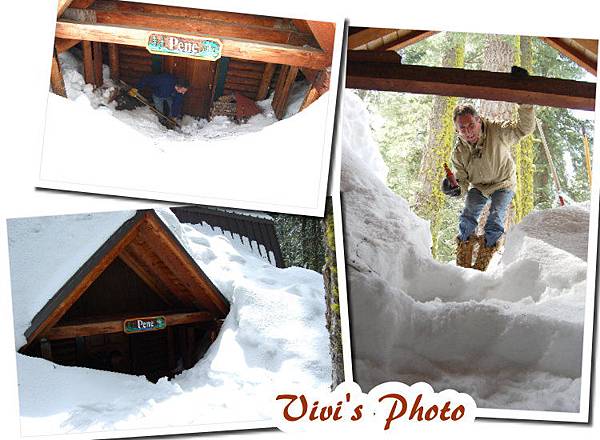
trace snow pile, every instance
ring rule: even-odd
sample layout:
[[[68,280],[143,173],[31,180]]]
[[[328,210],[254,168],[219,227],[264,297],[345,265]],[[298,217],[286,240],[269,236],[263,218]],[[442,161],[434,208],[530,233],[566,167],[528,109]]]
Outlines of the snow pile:
[[[345,220],[345,242],[348,273],[355,377],[365,391],[382,382],[396,379],[408,383],[427,381],[437,390],[452,388],[472,395],[479,407],[500,409],[545,410],[575,412],[579,411],[581,366],[586,280],[589,215],[587,206],[574,206],[530,214],[508,234],[503,257],[497,265],[485,273],[436,262],[430,255],[431,239],[427,222],[412,213],[406,201],[391,192],[367,164],[377,162],[369,156],[379,156],[364,122],[364,103],[355,95],[347,92],[344,98],[344,112],[342,188]]]
[[[273,395],[296,385],[305,388],[328,389],[331,379],[329,338],[325,325],[325,309],[323,279],[319,273],[301,268],[278,269],[256,255],[239,240],[233,240],[205,226],[181,225],[169,209],[157,212],[213,282],[231,303],[231,309],[214,344],[195,366],[169,381],[162,379],[154,385],[142,377],[76,367],[59,366],[45,360],[17,354],[18,365],[22,436],[105,430],[158,428],[220,423],[268,421]],[[67,232],[59,233],[61,217],[48,217],[43,219],[21,221],[19,239],[11,239],[11,257],[17,248],[44,249],[46,232],[54,233],[54,240]],[[20,305],[31,296],[13,287],[13,296],[16,310],[27,307],[29,314],[33,307]],[[85,216],[70,216],[71,223],[85,223]],[[47,286],[36,279],[41,290],[49,291]],[[15,319],[24,320],[25,313],[15,314]],[[9,230],[9,235],[19,222],[15,220]],[[108,215],[97,223],[109,223]],[[28,325],[18,323],[19,332]],[[21,237],[34,242],[25,244]]]
[[[238,124],[223,116],[217,117],[210,121],[186,115],[182,118],[180,131],[170,130],[159,123],[157,115],[145,106],[136,108],[132,110],[116,110],[116,101],[109,102],[115,90],[115,85],[109,77],[109,66],[103,65],[104,86],[95,90],[91,84],[86,84],[83,77],[82,64],[71,52],[62,52],[59,56],[68,99],[90,105],[96,109],[101,107],[122,122],[140,131],[150,138],[173,142],[220,138],[258,131],[278,121],[271,106],[271,98],[256,103],[262,109],[262,113],[251,117],[246,124]],[[285,117],[289,117],[298,112],[308,86],[306,82],[295,83],[290,96],[290,102]]]

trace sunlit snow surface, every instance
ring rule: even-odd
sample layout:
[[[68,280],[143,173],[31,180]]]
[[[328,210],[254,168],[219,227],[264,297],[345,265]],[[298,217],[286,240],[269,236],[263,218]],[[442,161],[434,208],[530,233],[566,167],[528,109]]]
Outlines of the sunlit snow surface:
[[[371,138],[366,107],[355,94],[344,94],[342,180],[345,245],[347,261],[355,378],[365,391],[382,382],[396,380],[408,383],[426,381],[438,390],[450,388],[469,393],[482,408],[579,412],[589,218],[589,206],[579,205],[532,213],[508,233],[503,256],[484,273],[434,261],[430,254],[431,239],[428,223],[414,214],[406,202],[387,188],[382,180],[385,176],[377,146]]]
[[[298,267],[279,269],[257,256],[239,238],[222,235],[207,226],[180,224],[170,210],[158,210],[159,215],[231,304],[231,309],[214,344],[195,366],[169,381],[162,379],[156,384],[149,383],[146,378],[84,368],[60,366],[42,359],[17,354],[22,435],[35,435],[93,431],[197,426],[200,431],[205,424],[268,421],[270,408],[275,395],[296,386],[308,389],[329,389],[331,378],[329,336],[325,326],[325,307],[322,274]],[[24,341],[22,333],[28,326],[39,305],[47,301],[57,283],[69,276],[95,250],[97,243],[81,243],[82,235],[93,226],[102,240],[106,233],[134,214],[130,212],[82,215],[13,220],[9,223],[11,278],[18,274],[13,293],[18,346]],[[44,257],[60,256],[67,249],[71,257],[60,257],[53,277],[38,278],[43,274],[49,275],[52,269],[38,267],[35,274],[30,273]],[[37,258],[28,264],[28,256],[39,250]],[[24,303],[36,297],[40,296],[33,307]],[[77,252],[70,243],[80,242],[81,250]],[[35,277],[37,283],[27,282],[28,277]]]

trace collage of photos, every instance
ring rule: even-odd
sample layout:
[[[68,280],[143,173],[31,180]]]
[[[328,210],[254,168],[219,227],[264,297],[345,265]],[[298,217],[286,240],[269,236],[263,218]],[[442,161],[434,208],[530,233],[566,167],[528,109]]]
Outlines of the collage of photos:
[[[15,101],[14,113],[26,114],[20,145],[1,159],[4,188],[0,225],[2,306],[3,385],[11,411],[7,437],[34,439],[91,439],[191,435],[289,436],[275,409],[283,395],[287,423],[307,419],[324,434],[385,435],[366,423],[357,428],[344,418],[360,392],[426,385],[433,396],[464,395],[476,403],[463,436],[547,435],[554,429],[593,438],[595,403],[594,360],[600,177],[595,157],[598,32],[582,27],[581,31],[482,27],[467,18],[463,27],[383,12],[382,6],[298,4],[156,0],[56,0],[31,12],[30,31],[21,33],[20,44],[40,50],[16,56],[15,91],[27,98]],[[402,415],[429,414],[422,394],[414,404],[404,399]],[[445,427],[418,418],[423,438],[438,438]],[[26,63],[48,66],[32,83]],[[374,420],[382,414],[354,405]],[[475,9],[464,17],[480,17]]]

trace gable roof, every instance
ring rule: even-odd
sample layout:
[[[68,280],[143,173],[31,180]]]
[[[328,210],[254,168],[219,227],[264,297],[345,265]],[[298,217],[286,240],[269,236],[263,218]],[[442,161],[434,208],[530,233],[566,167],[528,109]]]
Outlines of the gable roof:
[[[103,271],[117,258],[121,259],[168,304],[175,298],[177,303],[194,309],[208,312],[216,318],[223,318],[229,310],[229,303],[205,274],[167,225],[152,209],[135,212],[53,217],[30,219],[9,220],[9,227],[11,262],[11,279],[14,296],[24,295],[13,304],[26,302],[27,297],[34,299],[33,308],[25,306],[25,310],[20,310],[15,306],[15,326],[17,345],[27,345],[57,323],[60,319]],[[55,271],[47,271],[29,267],[29,256],[36,250],[36,237],[31,236],[34,231],[47,236],[38,238],[48,244],[32,264],[39,266],[49,264]],[[37,276],[38,289],[23,282],[32,275]],[[54,258],[61,260],[71,259],[67,264],[52,264]],[[100,220],[88,224],[84,221],[98,215]],[[55,234],[61,234],[62,239],[57,239]],[[83,221],[84,227],[75,225]],[[23,240],[30,242],[23,247]],[[26,341],[22,341],[21,334],[25,337]]]

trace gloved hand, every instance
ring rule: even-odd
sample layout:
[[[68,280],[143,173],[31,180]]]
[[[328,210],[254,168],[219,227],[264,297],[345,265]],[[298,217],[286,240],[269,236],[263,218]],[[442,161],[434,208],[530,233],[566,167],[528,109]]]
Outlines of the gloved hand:
[[[447,178],[444,178],[444,179],[442,183],[442,190],[445,195],[452,197],[457,197],[461,195],[461,188],[460,186],[452,187],[452,186]]]
[[[131,88],[128,92],[129,95],[133,97],[136,97],[138,93],[138,89],[133,87],[134,88]]]
[[[512,75],[519,78],[525,78],[529,76],[529,74],[527,70],[521,67],[517,66],[512,66],[511,69],[511,75]]]

